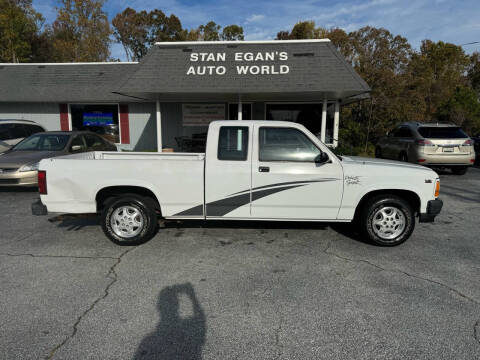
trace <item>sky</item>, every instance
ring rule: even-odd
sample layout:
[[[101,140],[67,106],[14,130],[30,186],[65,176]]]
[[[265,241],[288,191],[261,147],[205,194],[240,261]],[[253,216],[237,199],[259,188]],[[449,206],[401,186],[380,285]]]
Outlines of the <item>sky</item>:
[[[480,40],[480,0],[474,0],[341,0],[253,0],[196,0],[106,0],[104,8],[110,19],[128,7],[138,10],[151,10],[158,8],[168,15],[172,13],[179,17],[184,28],[195,28],[212,20],[223,26],[235,24],[243,27],[246,40],[265,40],[274,39],[278,31],[289,30],[299,21],[314,20],[317,26],[342,28],[347,31],[353,31],[367,25],[386,28],[394,34],[406,37],[414,48],[418,48],[423,39],[440,40],[460,45]],[[42,13],[48,22],[55,20],[57,0],[33,0],[33,5],[36,10]],[[125,56],[121,46],[117,44],[112,47],[112,57],[124,60]],[[480,44],[464,45],[465,52],[480,51]]]

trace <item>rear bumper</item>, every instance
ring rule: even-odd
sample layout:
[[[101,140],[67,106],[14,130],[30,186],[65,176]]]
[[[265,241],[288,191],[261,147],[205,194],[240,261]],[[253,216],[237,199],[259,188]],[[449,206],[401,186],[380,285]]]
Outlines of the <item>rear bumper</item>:
[[[47,208],[41,201],[41,199],[38,199],[34,202],[33,202],[31,206],[32,214],[38,216],[43,216],[48,214],[48,212]]]
[[[419,217],[419,222],[433,222],[436,216],[440,213],[443,206],[443,201],[439,199],[434,199],[436,200],[432,200],[428,201],[427,206],[427,212],[425,213],[421,213]]]
[[[32,171],[20,172],[16,171],[11,173],[4,173],[0,174],[0,186],[24,186],[26,187],[33,186],[31,187],[38,186],[37,171]]]
[[[475,158],[475,153],[467,154],[442,153],[436,154],[430,154],[422,152],[418,152],[415,159],[418,164],[428,166],[469,166],[473,165]]]

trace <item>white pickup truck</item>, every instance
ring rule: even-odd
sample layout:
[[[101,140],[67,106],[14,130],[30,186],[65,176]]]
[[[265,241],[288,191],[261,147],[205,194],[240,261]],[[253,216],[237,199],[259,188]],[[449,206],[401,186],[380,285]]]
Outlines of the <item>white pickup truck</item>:
[[[215,121],[210,124],[205,153],[157,153],[93,152],[41,160],[38,171],[40,200],[32,204],[32,214],[45,216],[48,212],[59,213],[101,213],[103,231],[113,242],[123,245],[135,245],[147,241],[156,233],[159,216],[166,219],[303,221],[340,222],[356,222],[363,235],[378,245],[391,246],[400,244],[410,236],[414,228],[416,217],[422,222],[432,221],[442,208],[442,201],[438,199],[439,179],[435,172],[422,166],[399,162],[366,158],[338,157],[302,125],[290,122],[266,121]]]

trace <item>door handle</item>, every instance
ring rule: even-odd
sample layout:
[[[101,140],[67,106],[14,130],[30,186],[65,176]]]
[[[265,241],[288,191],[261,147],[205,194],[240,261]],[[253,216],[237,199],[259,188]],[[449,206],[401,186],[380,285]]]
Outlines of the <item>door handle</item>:
[[[269,172],[270,170],[270,168],[269,167],[261,166],[259,168],[259,172]]]

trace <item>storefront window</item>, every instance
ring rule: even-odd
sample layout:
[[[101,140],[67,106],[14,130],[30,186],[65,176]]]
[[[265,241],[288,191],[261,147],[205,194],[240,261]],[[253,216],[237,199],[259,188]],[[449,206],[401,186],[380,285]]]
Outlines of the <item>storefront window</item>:
[[[97,104],[93,105],[83,104],[71,104],[70,107],[72,123],[72,130],[87,130],[98,134],[108,140],[115,143],[119,143],[119,124],[118,105],[101,105]]]
[[[243,104],[242,105],[242,120],[251,120],[252,118],[252,104],[250,103],[245,103]],[[230,104],[229,105],[229,119],[232,120],[238,120],[238,104],[236,103],[232,103]]]
[[[315,135],[320,138],[322,113],[323,103],[317,103],[310,104],[303,103],[292,103],[288,104],[266,104],[266,120],[290,121],[302,124],[304,126]],[[327,115],[325,144],[333,144],[334,113],[335,109],[335,103],[329,103],[327,107]]]

